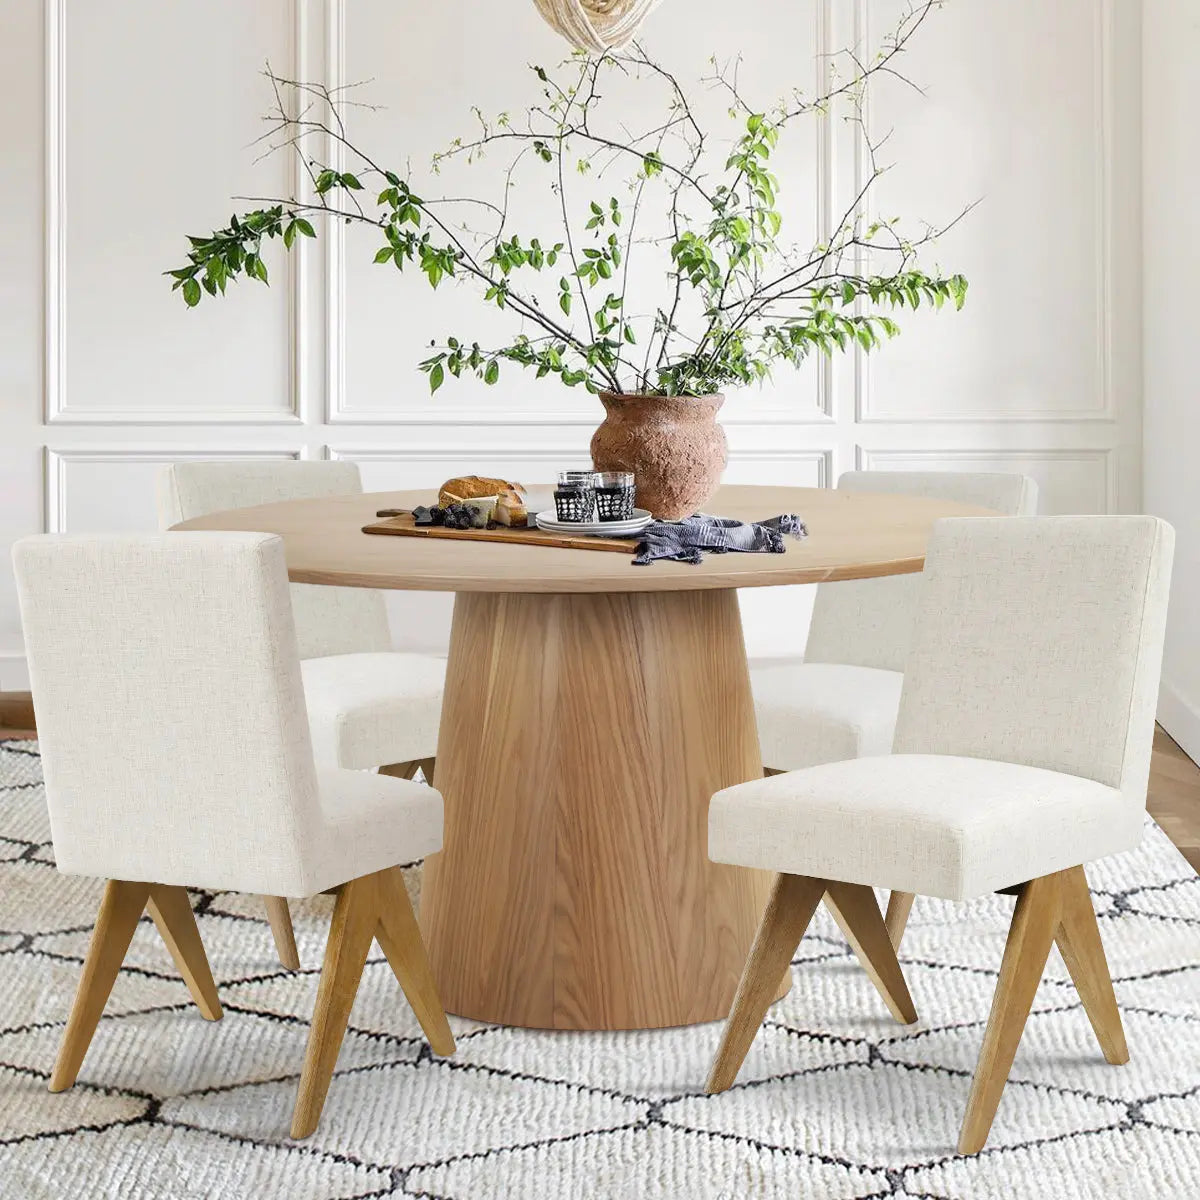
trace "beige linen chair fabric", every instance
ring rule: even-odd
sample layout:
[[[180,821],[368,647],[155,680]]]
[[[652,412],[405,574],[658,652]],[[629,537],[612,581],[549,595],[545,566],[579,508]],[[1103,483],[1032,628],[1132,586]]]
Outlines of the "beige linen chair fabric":
[[[713,861],[781,871],[779,887],[794,897],[774,900],[776,917],[791,905],[797,926],[786,964],[809,918],[797,909],[833,886],[860,888],[869,930],[883,931],[871,886],[961,900],[1012,888],[1020,895],[960,1149],[973,1152],[983,1144],[1052,939],[1057,938],[1110,1062],[1125,1062],[1124,1039],[1081,864],[1136,846],[1141,837],[1161,663],[1174,535],[1169,525],[1149,516],[948,519],[937,523],[930,539],[892,754],[816,766],[729,788],[712,797],[708,848]],[[876,979],[897,979],[893,947],[885,933],[872,944]],[[727,1087],[741,1060],[727,1045],[713,1079]],[[775,961],[761,957],[742,982],[756,969],[769,978]],[[737,1014],[742,1030],[753,1013]]]
[[[440,799],[433,790],[383,776],[314,767],[280,538],[264,534],[182,533],[146,537],[85,536],[33,538],[17,543],[14,555],[57,864],[63,872],[299,897],[313,894],[350,878],[421,857],[441,845]]]
[[[751,676],[763,762],[769,769],[790,770],[853,757],[888,753],[891,749],[904,665],[912,632],[919,574],[818,584],[804,661],[753,666]],[[915,495],[978,505],[1006,515],[1029,516],[1036,512],[1037,490],[1034,480],[1018,474],[995,473],[854,471],[843,474],[837,483],[840,490]]]
[[[51,1090],[72,1085],[142,908],[148,905],[206,1017],[222,1013],[184,887],[305,896],[343,885],[336,916],[297,1114],[298,1137],[315,1126],[345,1025],[338,1004],[348,1012],[372,935],[416,955],[405,988],[427,967],[414,922],[395,915],[404,890],[397,866],[441,849],[443,800],[433,788],[381,775],[314,766],[281,538],[269,534],[193,532],[149,536],[47,535],[18,541],[13,554],[57,866],[62,872],[110,879]],[[340,943],[346,923],[366,932],[348,953]],[[444,1047],[449,1036],[443,1013],[431,1039]]]
[[[1173,532],[1151,516],[974,519],[939,521],[931,538],[892,755],[828,764],[740,785],[717,794],[710,808],[710,854],[715,860],[804,874],[830,873],[836,878],[960,900],[1134,846],[1140,837],[1151,748]],[[919,861],[900,862],[904,847],[926,846]],[[1039,834],[1027,844],[1026,819]]]
[[[434,759],[446,662],[437,656],[392,651],[382,594],[376,590],[293,584],[291,589],[314,752],[319,763],[361,769]],[[218,511],[284,500],[358,494],[362,489],[358,465],[349,461],[183,461],[165,466],[159,474],[159,516],[163,528]]]
[[[234,508],[252,507],[286,500],[342,496],[363,492],[357,463],[341,461],[303,461],[241,460],[177,462],[163,467],[158,474],[158,504],[160,528],[167,529],[183,521]],[[292,583],[291,592],[301,659],[356,652],[391,650],[391,641],[382,594],[375,590]]]

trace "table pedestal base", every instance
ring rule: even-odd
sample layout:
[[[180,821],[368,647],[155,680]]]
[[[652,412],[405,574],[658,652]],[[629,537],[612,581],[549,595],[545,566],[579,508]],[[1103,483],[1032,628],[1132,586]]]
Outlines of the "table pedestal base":
[[[730,589],[619,594],[459,594],[456,598],[435,781],[445,800],[445,849],[425,863],[420,920],[442,1001],[449,1012],[487,1022],[555,1029],[622,1029],[672,1026],[725,1019],[771,885],[771,874],[711,863],[707,857],[707,809],[712,792],[763,774],[736,596]]]

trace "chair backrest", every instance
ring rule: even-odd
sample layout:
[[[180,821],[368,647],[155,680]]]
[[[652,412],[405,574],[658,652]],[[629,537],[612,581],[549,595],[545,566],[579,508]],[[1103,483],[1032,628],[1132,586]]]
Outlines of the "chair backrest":
[[[57,866],[68,873],[284,895],[305,895],[306,865],[317,851],[320,811],[282,543],[274,534],[197,532],[138,536],[44,535],[18,541],[13,555]]]
[[[849,664],[902,672],[907,656],[920,576],[908,575],[821,584],[817,587],[804,661]],[[842,474],[837,488],[852,491],[901,494],[944,499],[988,508],[1005,515],[1032,516],[1037,508],[1037,486],[1033,479],[1018,474],[998,473],[853,471]]]
[[[1145,803],[1162,655],[1174,536],[1171,526],[1151,516],[1086,516],[1019,519],[962,519],[938,521],[929,544],[894,742],[894,752],[957,755],[1006,761],[1060,771],[1120,788],[1132,803]]]
[[[362,493],[358,464],[342,461],[244,460],[240,461],[188,461],[169,464],[159,472],[158,501],[160,528],[167,529],[179,522],[230,509],[248,507],[292,499],[316,498]],[[392,648],[383,597],[377,590],[296,584],[292,586],[292,599],[301,659]]]

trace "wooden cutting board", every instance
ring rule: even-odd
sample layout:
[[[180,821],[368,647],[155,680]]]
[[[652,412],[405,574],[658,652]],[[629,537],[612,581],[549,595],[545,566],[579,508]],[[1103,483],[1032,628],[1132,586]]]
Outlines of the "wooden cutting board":
[[[637,545],[637,538],[621,539],[582,535],[569,535],[546,531],[534,527],[521,529],[502,526],[491,529],[454,530],[439,526],[416,526],[411,512],[383,519],[362,527],[362,533],[371,534],[487,542],[501,544],[523,544],[585,550],[619,552],[631,557]]]

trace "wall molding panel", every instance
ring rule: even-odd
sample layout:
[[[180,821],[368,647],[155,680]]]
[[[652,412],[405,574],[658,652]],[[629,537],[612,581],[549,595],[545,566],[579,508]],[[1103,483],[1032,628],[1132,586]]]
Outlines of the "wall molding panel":
[[[56,450],[47,448],[44,457],[44,511],[43,532],[55,533],[74,532],[80,527],[70,520],[69,489],[71,475],[70,468],[74,465],[94,464],[129,465],[136,464],[157,466],[179,461],[246,459],[298,459],[299,451],[283,450],[215,448],[207,450],[197,449],[183,449],[177,446],[140,446],[135,449],[90,449]],[[151,493],[149,508],[142,503],[132,515],[144,530],[156,528],[156,516]],[[139,528],[133,523],[126,528]]]
[[[1098,504],[1086,510],[1101,513],[1115,511],[1117,488],[1117,455],[1113,449],[1068,449],[1052,448],[1030,449],[911,449],[875,450],[859,447],[856,457],[857,470],[939,469],[942,464],[953,464],[954,468],[967,471],[1010,470],[1024,474],[1040,467],[1052,474],[1056,465],[1085,464],[1092,468],[1097,484]],[[1039,512],[1046,512],[1043,496],[1039,501]],[[1051,511],[1073,511],[1059,506]]]
[[[877,357],[855,347],[855,413],[858,423],[930,423],[949,424],[991,422],[1004,424],[1114,422],[1119,412],[1113,381],[1114,346],[1123,327],[1140,320],[1139,297],[1126,297],[1122,312],[1118,314],[1112,286],[1113,262],[1119,233],[1114,226],[1112,191],[1118,180],[1113,165],[1118,152],[1114,139],[1114,63],[1115,17],[1114,0],[1088,0],[1092,18],[1090,32],[1092,54],[1090,86],[1096,118],[1094,125],[1092,196],[1095,222],[1094,261],[1097,306],[1096,351],[1097,403],[1073,408],[1057,408],[1051,404],[1023,410],[965,411],[951,407],[889,411],[877,406],[872,385]],[[871,37],[870,0],[856,0],[856,30],[865,41]],[[864,179],[861,154],[857,156],[856,186],[860,191]],[[1053,319],[1053,301],[1048,306],[1048,321]],[[869,105],[864,116],[870,122]]]
[[[45,189],[44,368],[44,414],[49,425],[297,424],[303,421],[297,399],[300,386],[304,311],[297,258],[289,255],[281,272],[288,308],[288,379],[280,383],[285,404],[260,408],[226,408],[217,403],[164,408],[79,406],[71,404],[66,359],[68,305],[67,300],[67,160],[69,142],[66,87],[68,76],[66,37],[68,12],[79,0],[43,0],[45,13],[44,102]],[[299,46],[305,0],[292,0],[292,44],[286,48],[289,67],[299,76]]]

